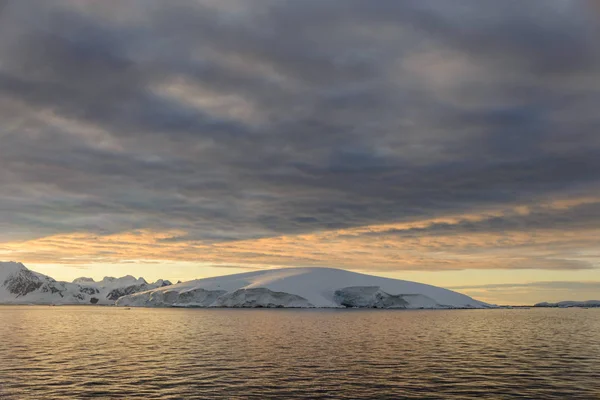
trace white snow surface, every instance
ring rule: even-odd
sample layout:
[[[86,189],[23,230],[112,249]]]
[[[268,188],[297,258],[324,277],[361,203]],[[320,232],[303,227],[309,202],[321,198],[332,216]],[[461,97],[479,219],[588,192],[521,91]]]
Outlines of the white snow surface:
[[[406,308],[486,308],[491,306],[454,291],[421,283],[380,277],[331,268],[310,267],[312,268],[290,268],[266,270],[194,280],[122,297],[115,303],[119,306],[134,306],[161,307],[176,306],[249,307],[253,306],[270,307],[342,307],[335,295],[335,291],[351,287],[354,293],[364,287],[365,296],[373,296],[374,292],[395,296],[402,295],[402,299],[407,302]],[[203,303],[186,303],[179,301],[178,295],[192,291],[202,292],[202,299],[208,299],[206,291],[220,291],[213,296],[218,299],[209,304]],[[243,292],[250,289],[268,289],[260,294],[255,291]],[[286,304],[284,294],[292,295]],[[253,299],[251,304],[247,302],[248,297]],[[273,297],[278,300],[273,303]]]
[[[157,288],[171,283],[167,281],[159,280],[154,283],[148,283],[142,278],[136,278],[130,275],[120,278],[106,277],[97,283],[92,278],[76,278],[73,283],[57,281],[50,277],[30,270],[21,263],[15,262],[0,262],[0,304],[55,304],[59,305],[74,304],[89,304],[110,305],[114,304],[116,296]]]

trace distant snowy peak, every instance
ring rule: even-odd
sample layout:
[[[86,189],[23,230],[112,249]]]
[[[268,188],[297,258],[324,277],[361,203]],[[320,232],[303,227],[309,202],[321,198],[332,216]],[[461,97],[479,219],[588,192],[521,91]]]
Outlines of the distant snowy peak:
[[[141,277],[136,279],[133,275],[127,275],[119,278],[111,277],[105,277],[98,283],[104,287],[113,286],[138,285],[147,284],[147,281]]]
[[[163,307],[238,307],[243,308],[266,307],[303,307],[396,308],[412,309],[423,308],[433,309],[454,308],[486,308],[491,306],[473,299],[465,295],[445,289],[419,283],[379,277],[331,268],[288,268],[284,269],[268,270],[196,280],[121,297],[115,304],[122,306]]]
[[[168,286],[172,285],[172,282],[168,280],[159,279],[152,284],[152,285],[158,287]]]
[[[12,261],[8,261],[10,262],[0,262],[0,281],[3,281],[10,275],[21,272],[28,269],[21,263]]]
[[[563,301],[555,303],[542,302],[534,305],[534,307],[539,307],[560,308],[571,308],[575,307],[584,308],[600,308],[600,300],[589,300],[587,301]]]
[[[95,280],[92,278],[85,277],[82,277],[74,279],[72,283],[79,284],[86,284],[95,283]]]
[[[102,304],[106,305],[113,304],[119,297],[166,286],[172,284],[168,281],[160,280],[150,285],[142,278],[137,279],[131,275],[120,278],[106,278],[99,282],[95,282],[92,278],[77,278],[71,283],[57,281],[50,277],[30,270],[21,263],[13,262],[0,262],[0,304]]]
[[[167,280],[160,279],[155,282],[150,284],[142,277],[136,278],[130,274],[119,278],[113,277],[105,277],[101,280],[97,282],[92,278],[86,277],[75,278],[72,283],[91,286],[107,288],[119,288],[136,285],[140,286],[143,285],[149,285],[157,287],[160,287],[173,284]]]
[[[45,303],[80,304],[85,301],[88,294],[80,290],[81,286],[70,283],[62,282],[58,282],[52,278],[29,270],[23,264],[14,262],[0,262],[0,303]],[[94,295],[96,290],[92,290]]]

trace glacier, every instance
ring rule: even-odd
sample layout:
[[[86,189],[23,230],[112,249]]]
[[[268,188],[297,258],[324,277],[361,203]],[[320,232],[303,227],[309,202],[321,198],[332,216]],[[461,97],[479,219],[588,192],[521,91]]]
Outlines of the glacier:
[[[377,308],[420,309],[480,308],[489,308],[493,306],[470,297],[444,288],[408,281],[380,277],[332,268],[311,267],[307,268],[295,268],[273,269],[194,280],[123,296],[116,301],[116,306],[139,307],[217,307],[240,308]]]
[[[153,283],[148,283],[142,278],[136,278],[130,275],[119,278],[107,277],[97,283],[92,278],[77,278],[72,283],[57,281],[50,277],[30,270],[21,263],[15,262],[0,262],[0,304],[54,304],[58,305],[85,304],[112,305],[120,297],[138,292],[167,286],[171,284],[169,281],[159,280]]]

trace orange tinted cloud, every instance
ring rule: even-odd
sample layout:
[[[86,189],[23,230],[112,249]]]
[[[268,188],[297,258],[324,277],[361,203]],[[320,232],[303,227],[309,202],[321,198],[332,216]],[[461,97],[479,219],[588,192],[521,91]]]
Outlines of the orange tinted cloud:
[[[402,224],[388,224],[307,234],[215,243],[179,240],[186,233],[180,231],[158,232],[142,230],[102,236],[82,233],[56,235],[34,240],[4,243],[0,247],[3,257],[34,263],[116,263],[134,260],[157,261],[192,261],[208,263],[259,266],[327,266],[374,271],[407,270],[517,269],[586,269],[594,267],[600,254],[596,247],[600,237],[600,229],[593,226],[567,230],[551,227],[524,231],[516,230],[456,230],[467,221],[474,224],[495,217],[529,215],[532,211],[525,205],[511,210],[493,211],[477,215],[461,215]],[[538,205],[547,212],[559,212],[598,201],[593,197]],[[429,230],[439,226],[445,227],[441,232]]]

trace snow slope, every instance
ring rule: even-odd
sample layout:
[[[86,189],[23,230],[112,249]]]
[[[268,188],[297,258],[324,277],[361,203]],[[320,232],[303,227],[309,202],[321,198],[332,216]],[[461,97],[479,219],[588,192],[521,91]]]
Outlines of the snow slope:
[[[137,279],[131,276],[119,278],[106,277],[99,283],[90,278],[77,278],[73,283],[57,281],[50,277],[27,269],[23,264],[15,262],[0,262],[0,304],[100,304],[107,305],[112,304],[121,296],[169,285],[171,282],[160,280],[149,285],[143,278]]]
[[[381,308],[484,308],[490,306],[462,294],[434,286],[413,282],[367,275],[333,268],[287,268],[283,269],[266,270],[195,280],[122,297],[115,303],[120,306],[177,307],[356,307]]]

